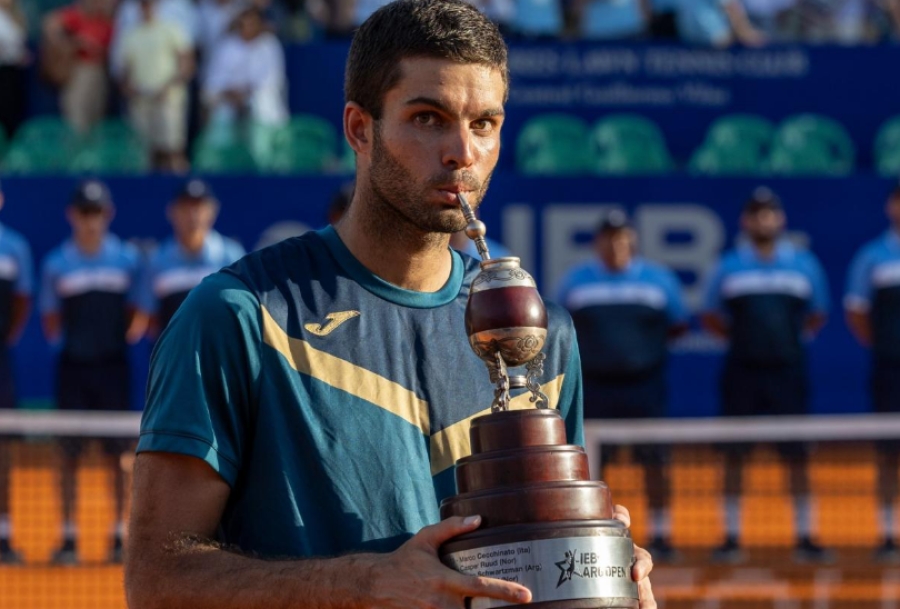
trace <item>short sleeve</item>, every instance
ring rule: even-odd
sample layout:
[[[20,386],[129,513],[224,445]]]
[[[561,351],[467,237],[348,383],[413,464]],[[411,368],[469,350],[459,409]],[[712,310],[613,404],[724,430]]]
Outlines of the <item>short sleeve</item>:
[[[15,293],[22,296],[31,296],[33,292],[33,274],[34,272],[30,248],[28,244],[24,239],[20,239],[16,248],[16,255],[19,268],[19,272],[14,287]]]
[[[850,266],[847,279],[846,291],[843,299],[844,308],[850,311],[867,312],[870,306],[872,289],[871,276],[873,265],[873,258],[870,254],[869,249],[865,248],[855,256]]]
[[[140,308],[140,296],[142,291],[144,262],[143,256],[135,249],[129,248],[128,257],[128,267],[130,279],[131,280],[127,297],[129,305]]]
[[[48,257],[43,263],[41,277],[41,285],[39,297],[39,309],[42,314],[50,314],[58,312],[60,307],[59,300],[55,285],[57,277],[56,265],[54,263],[52,258]]]
[[[811,312],[824,314],[828,312],[830,308],[830,299],[828,283],[825,273],[819,262],[811,253],[808,257],[809,274],[812,287],[812,292],[810,306]]]
[[[214,273],[192,291],[165,329],[157,343],[151,360],[146,405],[142,420],[138,452],[153,451],[176,453],[204,460],[233,488],[236,483],[246,447],[248,431],[256,414],[257,385],[260,373],[261,324],[258,300],[237,277],[224,273]]]
[[[721,312],[722,308],[722,300],[721,295],[722,283],[724,275],[724,264],[720,261],[707,276],[703,294],[703,311],[709,313]]]

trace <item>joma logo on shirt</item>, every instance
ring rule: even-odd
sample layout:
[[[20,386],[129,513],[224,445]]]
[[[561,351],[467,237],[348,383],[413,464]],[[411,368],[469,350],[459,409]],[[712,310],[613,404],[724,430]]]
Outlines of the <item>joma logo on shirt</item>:
[[[346,311],[330,313],[326,315],[327,322],[325,324],[311,323],[304,324],[305,329],[318,336],[325,336],[331,333],[339,326],[348,320],[360,315],[359,311],[352,310]]]

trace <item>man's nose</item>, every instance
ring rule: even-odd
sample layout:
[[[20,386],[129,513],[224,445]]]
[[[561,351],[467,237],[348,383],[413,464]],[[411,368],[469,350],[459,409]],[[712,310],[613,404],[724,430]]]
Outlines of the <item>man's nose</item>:
[[[444,165],[451,169],[458,169],[470,167],[475,161],[475,150],[473,136],[467,126],[463,125],[457,129],[448,134],[447,140],[445,144],[442,161]]]

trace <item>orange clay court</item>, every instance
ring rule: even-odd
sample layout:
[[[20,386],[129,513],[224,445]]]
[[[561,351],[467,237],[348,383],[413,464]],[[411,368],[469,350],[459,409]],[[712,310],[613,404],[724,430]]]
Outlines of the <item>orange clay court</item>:
[[[664,608],[713,607],[744,608],[777,606],[773,601],[789,592],[803,602],[790,607],[852,607],[856,609],[892,606],[890,599],[900,599],[900,568],[874,568],[868,557],[877,543],[874,454],[867,444],[834,444],[821,446],[812,459],[812,483],[818,507],[817,528],[819,542],[839,550],[838,563],[825,569],[791,563],[788,549],[793,540],[791,511],[785,471],[771,448],[757,448],[745,474],[744,544],[750,549],[750,561],[741,567],[717,567],[709,564],[707,549],[721,542],[722,531],[719,504],[721,474],[719,453],[710,448],[676,448],[674,455],[673,542],[685,555],[677,566],[658,565],[653,573],[654,589]],[[79,475],[77,519],[81,566],[56,568],[47,564],[60,536],[59,500],[56,485],[56,455],[52,441],[18,442],[13,450],[12,505],[13,541],[26,560],[25,566],[0,567],[0,609],[112,609],[125,607],[121,566],[105,564],[112,516],[111,495],[96,445],[86,453]],[[629,458],[609,467],[607,478],[615,500],[631,508],[634,535],[639,544],[644,538],[645,503],[640,470]],[[825,593],[832,600],[821,605]],[[699,604],[697,598],[713,598]]]

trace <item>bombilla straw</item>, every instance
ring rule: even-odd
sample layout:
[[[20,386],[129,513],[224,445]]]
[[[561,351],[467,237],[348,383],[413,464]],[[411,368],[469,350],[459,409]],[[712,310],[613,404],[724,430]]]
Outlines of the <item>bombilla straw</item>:
[[[468,224],[465,230],[468,237],[475,242],[478,253],[483,261],[491,259],[487,244],[485,240],[486,228],[485,224],[477,219],[474,212],[463,193],[456,193],[461,208]]]

